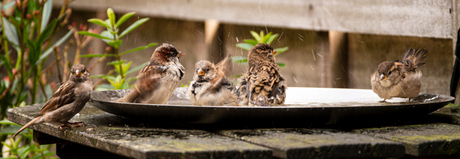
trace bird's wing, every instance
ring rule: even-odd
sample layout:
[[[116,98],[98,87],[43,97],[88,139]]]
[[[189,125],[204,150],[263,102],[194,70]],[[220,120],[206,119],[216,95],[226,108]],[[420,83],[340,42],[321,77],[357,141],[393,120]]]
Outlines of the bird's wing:
[[[420,62],[426,58],[427,50],[423,49],[416,49],[408,48],[403,55],[401,60],[400,62],[404,64],[405,69],[409,71],[415,71],[415,69],[425,64],[425,62]]]
[[[64,105],[74,102],[76,97],[74,92],[76,84],[72,82],[66,82],[58,88],[58,89],[53,95],[44,105],[41,110],[37,115],[37,117],[40,116],[57,109]]]
[[[160,80],[164,75],[163,74],[170,68],[167,66],[147,65],[141,71],[137,77],[137,84],[136,89],[141,93],[145,92],[146,91],[155,89],[157,87]]]

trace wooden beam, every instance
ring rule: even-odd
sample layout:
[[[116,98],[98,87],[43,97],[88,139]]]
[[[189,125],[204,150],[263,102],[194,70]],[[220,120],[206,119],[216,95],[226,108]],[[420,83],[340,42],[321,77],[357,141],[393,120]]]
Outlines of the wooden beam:
[[[255,0],[176,0],[158,0],[154,1],[136,0],[79,0],[70,4],[70,7],[77,10],[97,10],[101,9],[105,10],[110,7],[115,11],[120,13],[129,12],[135,12],[144,16],[172,18],[201,21],[208,19],[214,19],[224,23],[291,28],[295,29],[318,30],[326,31],[333,30],[345,32],[389,35],[446,38],[452,38],[452,15],[450,14],[452,10],[452,0],[423,0],[411,1],[389,0],[291,0],[287,1],[273,0],[267,0],[263,1]],[[62,5],[63,1],[53,1],[54,5],[58,6]]]
[[[335,31],[329,31],[330,53],[329,57],[330,59],[328,63],[329,64],[331,83],[332,81],[331,86],[335,88],[347,88],[348,86],[348,38],[347,33]]]

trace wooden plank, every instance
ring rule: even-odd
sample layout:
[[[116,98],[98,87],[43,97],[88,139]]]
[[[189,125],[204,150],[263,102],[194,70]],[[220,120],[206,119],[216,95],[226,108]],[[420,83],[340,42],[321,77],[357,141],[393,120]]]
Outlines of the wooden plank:
[[[437,124],[409,125],[402,126],[398,126],[377,128],[370,128],[355,130],[353,132],[364,135],[381,138],[403,143],[406,149],[406,154],[416,156],[423,156],[446,155],[459,154],[460,142],[460,126],[441,123]]]
[[[132,158],[272,158],[272,153],[270,149],[248,143],[201,130],[189,130],[181,126],[162,121],[157,123],[153,122],[143,123],[138,121],[120,117],[107,113],[89,105],[85,105],[87,106],[76,116],[71,119],[70,122],[83,121],[87,126],[73,129],[65,132],[59,131],[60,124],[56,123],[46,123],[33,126],[31,128],[69,142],[80,144],[112,153]],[[24,124],[31,120],[36,113],[40,110],[41,105],[34,105],[9,109],[8,114],[9,120],[20,124]]]
[[[124,0],[79,0],[71,3],[70,7],[79,10],[104,10],[110,7],[117,12],[136,12],[145,16],[173,18],[201,21],[208,19],[214,19],[226,23],[262,26],[269,26],[313,30],[332,30],[346,32],[426,37],[445,38],[452,38],[452,1],[440,0],[401,1],[397,0],[330,0],[326,1],[320,0],[292,0],[288,1],[270,0],[261,1],[257,0],[227,0],[223,1],[209,0],[190,1],[178,0],[159,0],[155,1],[135,0],[128,1]],[[60,6],[63,1],[53,1],[55,6]]]
[[[239,139],[267,147],[272,148],[275,157],[292,159],[290,158],[353,158],[380,157],[378,158],[401,157],[404,155],[404,146],[400,143],[394,142],[387,140],[375,138],[367,136],[341,132],[337,130],[319,129],[302,129],[286,128],[284,129],[268,129],[234,130],[227,130],[219,131],[220,134]]]

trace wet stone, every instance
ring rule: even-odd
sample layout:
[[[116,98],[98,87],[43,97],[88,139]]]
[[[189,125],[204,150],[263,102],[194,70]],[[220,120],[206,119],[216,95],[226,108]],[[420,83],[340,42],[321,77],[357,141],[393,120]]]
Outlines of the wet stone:
[[[442,123],[434,123],[436,124],[412,125],[399,126],[376,128],[370,128],[353,130],[352,132],[354,132],[358,134],[371,136],[394,141],[399,142],[404,144],[406,154],[416,156],[424,156],[445,155],[460,154],[460,126]]]
[[[102,111],[90,105],[86,105],[84,109],[76,116],[71,119],[70,122],[83,121],[87,126],[70,129],[64,132],[59,130],[60,123],[47,123],[31,126],[35,130],[45,133],[60,139],[124,156],[132,158],[272,158],[272,151],[267,148],[235,139],[212,133],[201,130],[188,129],[183,127],[164,122],[159,121],[159,124],[153,123],[142,123],[138,121],[116,116]],[[40,110],[41,105],[20,107],[8,110],[8,119],[21,125],[25,124],[32,119],[35,114]]]
[[[356,134],[343,132],[331,129],[302,129],[287,128],[283,129],[268,129],[234,130],[223,130],[218,132],[220,134],[271,148],[274,156],[281,158],[343,158],[388,157],[400,157],[404,155],[404,148],[402,144],[387,140]]]

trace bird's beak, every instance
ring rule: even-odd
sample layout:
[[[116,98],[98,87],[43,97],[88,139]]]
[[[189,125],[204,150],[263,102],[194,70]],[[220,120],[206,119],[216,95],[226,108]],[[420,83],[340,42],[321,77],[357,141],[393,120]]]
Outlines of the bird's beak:
[[[274,56],[279,52],[275,50],[272,52],[273,56]]]
[[[178,56],[179,58],[185,54],[184,52],[180,52],[177,54],[177,58]]]
[[[383,74],[380,75],[380,80],[382,81],[388,79],[386,78],[388,77]]]
[[[77,77],[79,77],[83,74],[82,73],[81,71],[77,69],[78,70],[76,70],[74,75]]]
[[[201,69],[198,70],[198,75],[201,76],[205,75],[205,72]]]

